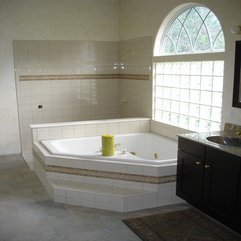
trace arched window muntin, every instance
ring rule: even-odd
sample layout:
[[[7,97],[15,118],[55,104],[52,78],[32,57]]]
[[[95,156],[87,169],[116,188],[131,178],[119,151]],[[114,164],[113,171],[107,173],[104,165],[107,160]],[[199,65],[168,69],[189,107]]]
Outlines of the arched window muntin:
[[[189,54],[210,53],[217,53],[225,51],[225,41],[223,32],[221,24],[213,11],[205,6],[201,4],[188,3],[179,6],[168,14],[168,15],[164,20],[157,34],[154,46],[154,57],[157,56],[181,55]],[[197,36],[196,36],[194,45],[189,33],[189,30],[186,28],[185,23],[189,16],[192,11],[195,11],[198,16],[203,20],[199,28]],[[197,51],[196,48],[197,40],[200,34],[203,25],[208,35],[208,38],[210,49],[206,51]],[[185,31],[189,39],[189,44],[190,42],[192,51],[182,52],[178,52],[177,49],[179,42],[181,31]],[[216,36],[213,40],[206,22],[207,18],[212,15],[215,17],[218,22],[220,29]],[[178,35],[178,39],[176,47],[172,39],[168,33],[175,21],[179,21],[181,28]],[[175,49],[175,53],[165,53],[164,49],[166,42],[166,37],[172,42]],[[217,41],[220,36],[222,36],[224,45],[223,49],[215,49],[215,44],[216,46]],[[202,8],[208,10],[205,17],[201,15],[199,11],[197,11],[198,8]],[[182,14],[188,11],[185,18],[183,22],[179,19]]]

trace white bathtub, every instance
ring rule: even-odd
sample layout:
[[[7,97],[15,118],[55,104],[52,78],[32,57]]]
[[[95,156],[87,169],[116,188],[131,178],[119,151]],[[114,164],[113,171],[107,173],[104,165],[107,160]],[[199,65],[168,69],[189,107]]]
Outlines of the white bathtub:
[[[45,187],[56,202],[123,212],[127,212],[173,204],[182,202],[176,197],[175,190],[176,181],[177,151],[177,142],[161,136],[149,132],[132,134],[115,135],[115,143],[120,143],[118,150],[114,156],[110,157],[103,157],[100,152],[101,144],[101,136],[53,140],[47,140],[39,142],[34,142],[33,148],[34,164],[35,171]],[[154,159],[154,154],[158,154],[158,159]],[[127,152],[123,155],[123,149]],[[136,155],[130,154],[135,151]]]
[[[87,159],[116,161],[124,163],[130,163],[156,165],[163,165],[167,164],[176,163],[177,153],[177,142],[173,140],[149,132],[144,133],[124,134],[118,135],[114,135],[115,143],[120,145],[115,153],[115,155],[110,157],[102,156],[101,149],[101,136],[66,139],[50,140],[41,141],[41,143],[52,155],[63,156],[77,157]],[[132,154],[134,151],[135,155]]]

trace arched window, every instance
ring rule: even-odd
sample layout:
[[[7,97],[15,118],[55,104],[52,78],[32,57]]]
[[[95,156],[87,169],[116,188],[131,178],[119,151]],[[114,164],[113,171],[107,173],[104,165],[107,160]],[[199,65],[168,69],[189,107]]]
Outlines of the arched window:
[[[154,50],[154,61],[153,68],[154,72],[153,91],[153,119],[158,121],[190,130],[201,131],[220,130],[222,101],[224,58],[223,53],[225,49],[225,42],[222,28],[218,19],[214,13],[206,7],[198,5],[189,5],[171,13],[164,21],[157,35]]]

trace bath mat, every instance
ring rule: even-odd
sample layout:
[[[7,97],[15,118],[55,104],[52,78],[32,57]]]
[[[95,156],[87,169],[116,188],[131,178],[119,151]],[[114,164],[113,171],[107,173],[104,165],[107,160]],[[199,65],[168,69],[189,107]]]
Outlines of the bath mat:
[[[153,215],[145,216],[141,217],[124,219],[123,222],[133,231],[144,241],[241,241],[241,236],[240,236],[225,228],[221,225],[210,219],[192,208],[170,212],[165,212]]]

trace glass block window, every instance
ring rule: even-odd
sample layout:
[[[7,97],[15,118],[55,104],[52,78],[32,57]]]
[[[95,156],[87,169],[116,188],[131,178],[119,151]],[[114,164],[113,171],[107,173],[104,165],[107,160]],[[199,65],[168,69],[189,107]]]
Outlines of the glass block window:
[[[188,8],[183,9],[168,22],[165,27],[161,29],[162,36],[157,36],[154,48],[155,55],[153,59],[153,120],[190,130],[201,132],[220,130],[221,122],[223,88],[224,60],[224,56],[220,53],[225,51],[225,42],[222,28],[218,19],[207,7],[193,5]],[[155,51],[159,49],[159,56]]]
[[[192,62],[172,62],[156,63],[154,66],[155,75],[153,95],[154,96],[153,101],[154,107],[153,119],[165,123],[187,129],[201,132],[208,131],[220,130],[222,100],[223,82],[223,73],[224,61],[194,61]]]
[[[165,31],[164,35],[162,39],[161,52],[163,54],[169,55],[178,54],[186,54],[202,52],[215,52],[224,51],[225,45],[224,37],[223,33],[222,28],[218,19],[212,11],[205,7],[200,6],[196,6],[188,9],[184,11],[174,18],[168,26]]]

